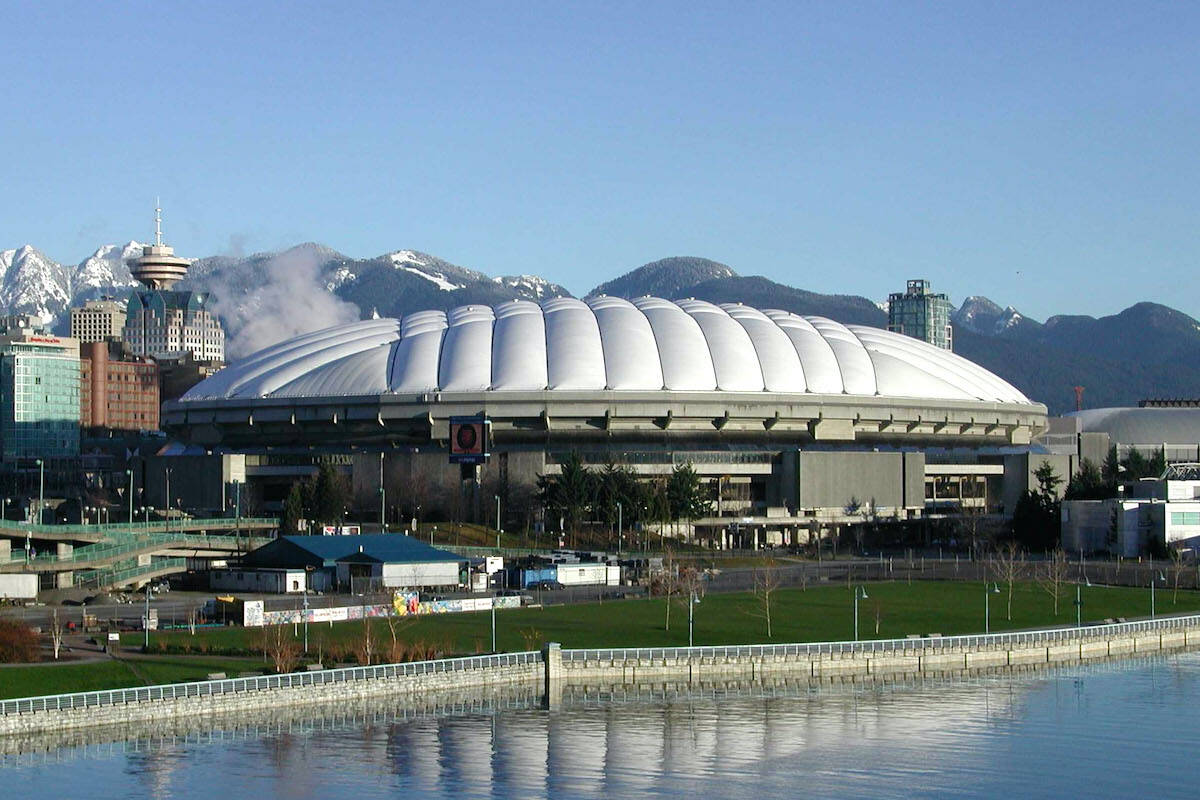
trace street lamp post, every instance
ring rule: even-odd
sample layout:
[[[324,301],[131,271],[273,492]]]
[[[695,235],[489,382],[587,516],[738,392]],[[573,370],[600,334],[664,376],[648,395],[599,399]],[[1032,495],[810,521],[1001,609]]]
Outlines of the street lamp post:
[[[149,614],[150,607],[151,589],[149,581],[144,586],[145,594],[145,614],[143,622],[144,632],[144,652],[149,652],[149,623],[150,619]]]
[[[863,586],[856,586],[854,592],[854,640],[859,641],[859,599],[869,599]]]
[[[1166,582],[1165,576],[1160,572],[1152,573],[1150,584],[1151,594],[1150,592],[1151,604],[1151,619],[1154,619],[1156,615],[1155,602],[1155,587],[1156,579]]]
[[[689,647],[693,646],[694,612],[694,606],[701,602],[694,589],[690,594],[688,607],[689,609]]]
[[[988,587],[988,582],[984,581],[985,605],[985,634],[990,632],[990,594],[995,593],[999,594],[1000,590],[997,583],[993,582],[991,588]]]
[[[129,496],[129,525],[132,527],[134,520],[134,494],[133,471],[132,469],[126,469],[127,481],[127,489]]]
[[[384,481],[384,453],[381,452],[379,458],[379,473],[380,515],[381,532],[387,533],[385,507],[386,509],[386,493]],[[402,517],[400,521],[402,527]]]
[[[496,505],[496,531],[497,529],[496,545],[498,551],[500,547],[502,529],[501,528],[501,502],[500,497],[497,493],[494,497]]]
[[[303,602],[304,628],[304,652],[307,656],[309,648],[308,626],[309,620],[309,585],[308,572],[306,569],[305,574],[305,582]]]
[[[617,503],[618,519],[618,555],[623,549],[623,510],[622,503],[618,501]]]
[[[44,505],[44,460],[39,458],[35,461],[39,469],[39,501],[38,505],[36,523],[40,525],[43,521],[42,516]]]
[[[497,650],[496,623],[496,596],[493,594],[491,606],[491,652],[496,654]]]
[[[166,514],[166,529],[169,534],[170,528],[170,484],[171,468],[165,468]]]

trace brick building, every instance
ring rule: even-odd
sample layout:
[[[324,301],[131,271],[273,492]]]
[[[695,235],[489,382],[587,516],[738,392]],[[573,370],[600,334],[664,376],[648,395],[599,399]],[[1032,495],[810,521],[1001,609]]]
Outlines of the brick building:
[[[111,352],[109,343],[93,342],[81,346],[80,375],[80,424],[86,428],[103,428],[111,430],[157,430],[159,426],[160,397],[158,367],[153,360],[122,361],[117,353]]]

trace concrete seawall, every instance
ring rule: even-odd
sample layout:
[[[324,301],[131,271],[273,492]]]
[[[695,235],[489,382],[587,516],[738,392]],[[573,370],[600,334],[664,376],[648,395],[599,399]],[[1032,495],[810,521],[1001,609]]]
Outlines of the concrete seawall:
[[[101,726],[210,717],[276,708],[378,699],[391,703],[409,698],[415,703],[432,694],[475,689],[482,695],[499,691],[541,691],[546,707],[557,708],[567,687],[685,685],[805,680],[815,684],[979,674],[1007,670],[1017,671],[1200,647],[1200,615],[1096,626],[973,636],[846,642],[681,648],[562,650],[553,642],[542,651],[194,683],[0,701],[0,736]]]

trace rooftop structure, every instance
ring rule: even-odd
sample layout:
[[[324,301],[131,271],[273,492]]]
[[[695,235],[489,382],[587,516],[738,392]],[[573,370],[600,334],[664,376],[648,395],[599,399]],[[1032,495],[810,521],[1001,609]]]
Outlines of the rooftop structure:
[[[172,248],[164,244],[161,226],[161,208],[157,207],[155,220],[156,224],[155,243],[144,247],[142,256],[130,262],[130,270],[133,277],[151,289],[169,290],[180,280],[186,276],[190,262],[186,259],[175,256]]]
[[[908,281],[906,291],[902,293],[893,293],[889,296],[888,321],[888,330],[918,339],[945,350],[953,350],[952,328],[950,322],[951,306],[947,295],[932,293],[930,281],[918,279]]]
[[[71,337],[83,343],[111,341],[121,339],[127,313],[125,304],[111,299],[107,298],[99,300],[89,300],[81,307],[71,309],[70,326]]]

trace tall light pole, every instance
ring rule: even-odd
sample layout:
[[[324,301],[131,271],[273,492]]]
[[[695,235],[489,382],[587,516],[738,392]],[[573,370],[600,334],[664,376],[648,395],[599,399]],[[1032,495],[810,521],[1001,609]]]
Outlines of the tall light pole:
[[[165,471],[166,509],[167,514],[166,519],[166,529],[169,534],[170,528],[170,484],[171,468],[167,467]]]
[[[134,520],[133,516],[134,510],[134,494],[133,469],[126,469],[127,481],[127,489],[129,496],[129,525],[132,527]]]
[[[144,632],[144,652],[149,652],[149,623],[150,619],[149,614],[150,607],[151,589],[149,581],[144,585],[145,595],[145,614],[143,622]]]
[[[623,511],[622,504],[619,500],[617,503],[618,519],[618,555],[623,549]]]
[[[304,625],[304,652],[307,656],[309,648],[308,628],[309,618],[309,576],[307,567],[305,573],[305,582],[303,603]]]
[[[985,634],[990,633],[990,594],[995,593],[999,594],[1000,590],[997,583],[993,582],[990,589],[987,581],[984,582],[985,604]]]
[[[1151,619],[1154,619],[1156,615],[1155,606],[1155,587],[1156,579],[1166,582],[1165,576],[1160,572],[1152,572],[1150,584],[1151,594]]]
[[[387,533],[385,507],[386,509],[386,493],[384,479],[384,453],[380,451],[379,460],[379,479],[380,509],[380,519],[381,531]],[[400,521],[402,526],[402,516]]]
[[[690,593],[688,606],[689,612],[689,647],[693,647],[694,613],[694,606],[701,602],[694,589]]]
[[[859,641],[859,599],[869,599],[863,586],[856,586],[854,592],[854,640]]]
[[[43,521],[42,515],[44,506],[44,460],[40,458],[36,460],[36,464],[39,468],[39,500],[36,523],[40,525]]]
[[[500,497],[497,493],[494,497],[496,505],[496,528],[497,532],[496,539],[496,547],[499,551],[501,539],[501,502]]]

